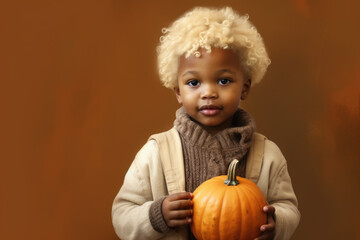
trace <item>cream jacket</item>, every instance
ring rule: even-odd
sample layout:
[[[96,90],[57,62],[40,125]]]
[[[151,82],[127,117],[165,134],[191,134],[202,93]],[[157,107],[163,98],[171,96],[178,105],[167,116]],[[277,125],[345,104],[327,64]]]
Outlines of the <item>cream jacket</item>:
[[[187,239],[188,234],[185,227],[178,228],[163,234],[154,230],[149,219],[149,209],[151,204],[156,200],[164,196],[179,192],[185,190],[185,184],[184,167],[182,155],[181,141],[176,130],[173,128],[165,134],[161,134],[153,135],[137,154],[126,175],[122,186],[113,203],[112,210],[112,220],[115,231],[121,240],[141,240],[170,239],[183,240]],[[297,208],[297,200],[293,190],[290,177],[288,173],[286,161],[279,148],[271,141],[267,139],[262,135],[256,133],[247,160],[246,177],[256,183],[266,198],[269,204],[275,206],[276,230],[276,234],[275,239],[280,240],[290,239],[298,225],[300,218],[300,214]]]

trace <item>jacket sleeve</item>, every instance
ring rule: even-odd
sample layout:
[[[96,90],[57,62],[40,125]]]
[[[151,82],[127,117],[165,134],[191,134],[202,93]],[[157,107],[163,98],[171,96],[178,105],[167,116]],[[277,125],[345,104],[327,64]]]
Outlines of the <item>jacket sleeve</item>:
[[[277,240],[286,240],[291,238],[297,227],[299,223],[300,219],[300,213],[298,209],[298,202],[291,183],[291,179],[288,172],[286,160],[280,150],[276,145],[276,144],[270,141],[267,141],[267,147],[265,144],[265,151],[270,148],[271,149],[270,160],[271,162],[269,179],[268,200],[269,204],[275,207],[275,223],[276,221],[275,238]]]
[[[149,217],[149,210],[151,205],[154,201],[154,192],[152,189],[152,184],[159,184],[158,189],[165,189],[161,182],[158,182],[157,176],[161,174],[161,165],[158,160],[158,148],[155,141],[148,141],[138,153],[125,176],[123,184],[113,203],[112,210],[112,220],[115,231],[119,238],[123,240],[130,239],[140,239],[144,240],[149,239],[159,239],[164,235],[156,231],[155,231],[151,224]],[[161,195],[166,193],[155,193],[155,195]]]

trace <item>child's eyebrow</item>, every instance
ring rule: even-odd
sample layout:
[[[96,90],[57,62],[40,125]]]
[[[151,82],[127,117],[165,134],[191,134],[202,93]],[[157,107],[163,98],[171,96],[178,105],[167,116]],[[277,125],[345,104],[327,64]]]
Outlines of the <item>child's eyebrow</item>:
[[[183,77],[189,74],[194,75],[198,75],[198,72],[193,70],[188,70],[190,71],[187,71],[180,76]]]
[[[235,75],[236,75],[236,72],[230,69],[221,69],[219,70],[215,73],[219,75],[225,73],[229,73]],[[190,71],[187,71],[180,76],[183,77],[189,74],[192,75],[197,75],[199,74],[198,71],[192,70],[188,70]]]
[[[236,75],[236,72],[232,70],[228,69],[221,69],[217,71],[218,74],[225,73],[229,73],[235,75]]]

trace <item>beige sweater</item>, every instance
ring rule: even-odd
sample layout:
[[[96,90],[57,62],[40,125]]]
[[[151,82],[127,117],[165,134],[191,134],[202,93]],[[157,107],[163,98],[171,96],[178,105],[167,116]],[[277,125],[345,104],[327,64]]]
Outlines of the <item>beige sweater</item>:
[[[159,239],[187,239],[187,230],[185,227],[172,230],[164,234],[158,232],[153,229],[149,219],[149,209],[152,203],[162,197],[168,195],[185,190],[185,181],[183,160],[182,157],[176,158],[169,157],[170,161],[161,161],[158,143],[154,140],[149,140],[137,154],[126,175],[122,186],[113,203],[112,212],[113,225],[118,236],[123,240],[130,239],[148,240]],[[290,239],[298,224],[300,219],[300,214],[297,208],[297,200],[292,187],[290,177],[288,173],[286,161],[278,147],[271,140],[265,140],[263,154],[263,158],[259,177],[249,176],[252,167],[252,163],[247,163],[246,177],[254,181],[263,193],[269,203],[275,207],[276,211],[276,234],[275,239],[282,240]],[[181,147],[170,150],[171,154],[182,156],[181,142],[179,137],[174,144]]]
[[[252,139],[255,128],[255,122],[251,115],[244,110],[239,108],[233,116],[232,123],[232,127],[227,128],[213,135],[206,131],[203,126],[195,121],[188,115],[183,106],[176,111],[176,119],[174,123],[174,127],[178,132],[181,138],[185,175],[185,190],[188,192],[194,192],[199,185],[209,179],[221,175],[226,175],[229,164],[234,158],[240,161],[236,169],[236,176],[245,177],[246,164],[247,154],[252,143]],[[163,217],[162,210],[162,205],[164,198],[154,202],[150,208],[150,220],[155,230],[164,233],[170,230]],[[189,229],[189,239],[196,239],[191,234]]]

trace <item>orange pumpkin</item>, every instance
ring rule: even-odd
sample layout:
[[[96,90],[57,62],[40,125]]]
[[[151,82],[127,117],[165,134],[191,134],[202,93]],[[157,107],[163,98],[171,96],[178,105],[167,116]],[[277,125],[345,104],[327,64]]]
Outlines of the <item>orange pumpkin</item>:
[[[230,164],[228,171],[228,176],[224,175],[215,177],[204,182],[194,191],[193,204],[193,220],[191,225],[191,229],[197,240],[246,240],[253,239],[260,235],[260,226],[267,223],[267,215],[262,211],[267,202],[260,189],[250,180],[236,176],[235,171],[238,160],[234,159]]]

